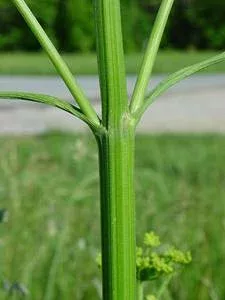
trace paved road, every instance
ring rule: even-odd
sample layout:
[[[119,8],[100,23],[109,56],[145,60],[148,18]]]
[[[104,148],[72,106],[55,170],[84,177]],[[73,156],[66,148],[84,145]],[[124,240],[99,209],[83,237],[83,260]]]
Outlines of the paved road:
[[[138,129],[143,132],[220,132],[225,133],[225,75],[198,75],[186,80],[170,90],[159,99],[152,106],[146,113]],[[81,122],[76,120],[65,113],[46,106],[25,102],[12,102],[0,100],[0,134],[19,134],[24,133],[28,134],[39,133],[51,129],[69,130],[73,131],[82,130],[86,128]],[[72,101],[72,99],[61,80],[55,77],[6,77],[0,77],[0,90],[6,90],[38,92],[51,94]],[[79,83],[82,85],[86,93],[92,100],[96,110],[100,111],[98,78],[85,76],[78,78]],[[130,76],[127,81],[130,95],[135,82],[135,77]],[[151,82],[151,86],[155,86],[164,76],[155,76]]]

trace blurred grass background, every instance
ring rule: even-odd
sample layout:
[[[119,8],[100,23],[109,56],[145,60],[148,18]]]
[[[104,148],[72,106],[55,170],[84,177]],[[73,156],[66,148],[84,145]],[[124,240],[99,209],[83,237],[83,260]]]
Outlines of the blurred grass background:
[[[0,75],[57,75],[54,67],[44,53],[20,52],[0,53]],[[161,74],[174,72],[186,66],[202,61],[220,53],[219,51],[204,51],[200,52],[192,51],[165,50],[161,50],[158,55],[154,69],[154,74]],[[72,54],[64,54],[63,56],[74,74],[85,75],[95,75],[98,73],[97,64],[97,59],[96,54],[74,53]],[[126,55],[126,66],[128,74],[137,74],[140,64],[142,60],[143,54],[134,53]],[[204,70],[204,72],[211,73],[225,72],[225,62],[213,66]]]
[[[95,259],[100,247],[99,202],[97,160],[97,152],[95,141],[87,135],[75,135],[56,133],[50,133],[34,137],[0,137],[0,208],[6,208],[9,212],[9,222],[0,224],[1,280],[22,283],[29,289],[29,295],[26,299],[38,300],[63,299],[89,300],[100,299],[99,294],[101,284],[100,275]],[[224,279],[225,275],[224,263],[225,243],[224,237],[225,225],[225,151],[225,137],[217,135],[139,135],[137,139],[136,168],[137,212],[137,232],[138,242],[143,236],[144,232],[153,229],[160,235],[165,243],[171,243],[184,250],[190,249],[193,256],[193,263],[182,273],[177,275],[170,284],[164,300],[210,300],[225,299]],[[5,291],[1,290],[0,299],[23,299],[18,293],[8,297]],[[151,293],[156,287],[154,282],[151,287]]]

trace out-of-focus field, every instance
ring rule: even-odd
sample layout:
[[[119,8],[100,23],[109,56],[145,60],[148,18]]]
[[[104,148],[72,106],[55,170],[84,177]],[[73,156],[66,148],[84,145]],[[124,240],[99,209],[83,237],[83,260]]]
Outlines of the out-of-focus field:
[[[9,212],[9,222],[0,224],[0,246],[1,260],[0,264],[1,280],[23,283],[29,290],[29,296],[25,299],[40,300],[59,300],[65,299],[88,300],[99,299],[100,281],[100,274],[95,261],[100,245],[99,204],[97,158],[95,141],[87,136],[53,133],[35,137],[0,137],[0,208],[6,208]],[[194,261],[185,271],[173,279],[163,300],[217,300],[225,299],[225,288],[224,284],[225,272],[225,241],[224,237],[225,223],[225,136],[195,135],[177,136],[173,135],[151,136],[137,136],[136,179],[137,201],[137,234],[139,242],[145,231],[154,229],[166,243],[172,243],[184,250],[191,249]],[[11,299],[4,290],[0,291],[0,299]],[[22,299],[18,294],[13,294],[12,299]],[[153,293],[156,286],[152,283],[151,289]]]
[[[17,75],[53,75],[57,73],[54,68],[44,53],[0,53],[0,74]],[[173,72],[183,67],[203,60],[211,57],[211,56],[219,54],[219,52],[207,51],[202,52],[188,51],[174,51],[160,51],[158,55],[154,70],[154,74]],[[70,67],[74,74],[89,75],[97,74],[97,60],[95,54],[64,54],[64,58]],[[126,61],[127,73],[132,74],[137,73],[143,54],[130,54],[126,56]],[[221,63],[211,67],[206,70],[208,72],[225,72],[225,63]]]

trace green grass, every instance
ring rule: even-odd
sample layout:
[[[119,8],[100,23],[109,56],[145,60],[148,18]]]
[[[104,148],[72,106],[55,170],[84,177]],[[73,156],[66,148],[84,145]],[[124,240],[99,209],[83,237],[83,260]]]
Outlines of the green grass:
[[[0,74],[17,75],[52,75],[56,74],[54,68],[43,53],[0,53]],[[190,64],[192,64],[208,58],[214,55],[218,54],[218,52],[214,52],[206,51],[208,52],[178,51],[160,51],[154,70],[154,74],[165,73],[170,73]],[[81,74],[86,75],[97,74],[97,63],[95,54],[67,54],[63,56],[75,74]],[[127,68],[127,72],[131,74],[136,73],[140,64],[142,58],[142,54],[131,54],[126,56]],[[206,72],[225,72],[225,63],[222,63],[209,68]]]
[[[0,225],[0,240],[1,278],[13,282],[18,281],[26,285],[31,293],[27,299],[38,300],[60,300],[64,299],[91,300],[99,299],[100,273],[94,261],[100,245],[99,206],[97,159],[95,142],[84,135],[76,136],[65,134],[54,133],[35,137],[0,137],[0,208],[7,208],[9,212],[9,221]],[[173,243],[183,250],[188,249],[192,251],[193,261],[186,271],[178,275],[169,286],[169,290],[163,300],[196,300],[225,299],[225,288],[224,284],[225,272],[225,241],[224,237],[225,223],[225,151],[225,136],[175,136],[171,135],[155,136],[143,136],[137,136],[136,180],[137,198],[137,235],[139,240],[147,230],[154,229],[162,238],[164,242]],[[12,297],[7,297],[4,291],[0,291],[0,299],[23,299],[16,294]],[[152,284],[153,293],[156,285]]]

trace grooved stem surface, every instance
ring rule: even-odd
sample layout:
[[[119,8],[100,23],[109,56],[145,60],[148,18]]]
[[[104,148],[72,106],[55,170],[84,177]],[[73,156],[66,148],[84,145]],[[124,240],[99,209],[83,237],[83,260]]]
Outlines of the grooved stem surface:
[[[135,213],[134,182],[133,174],[134,166],[134,131],[133,127],[129,127],[118,130],[112,130],[99,138],[98,141],[100,157],[101,200],[101,214],[102,236],[103,296],[104,300],[136,300],[136,252]]]

